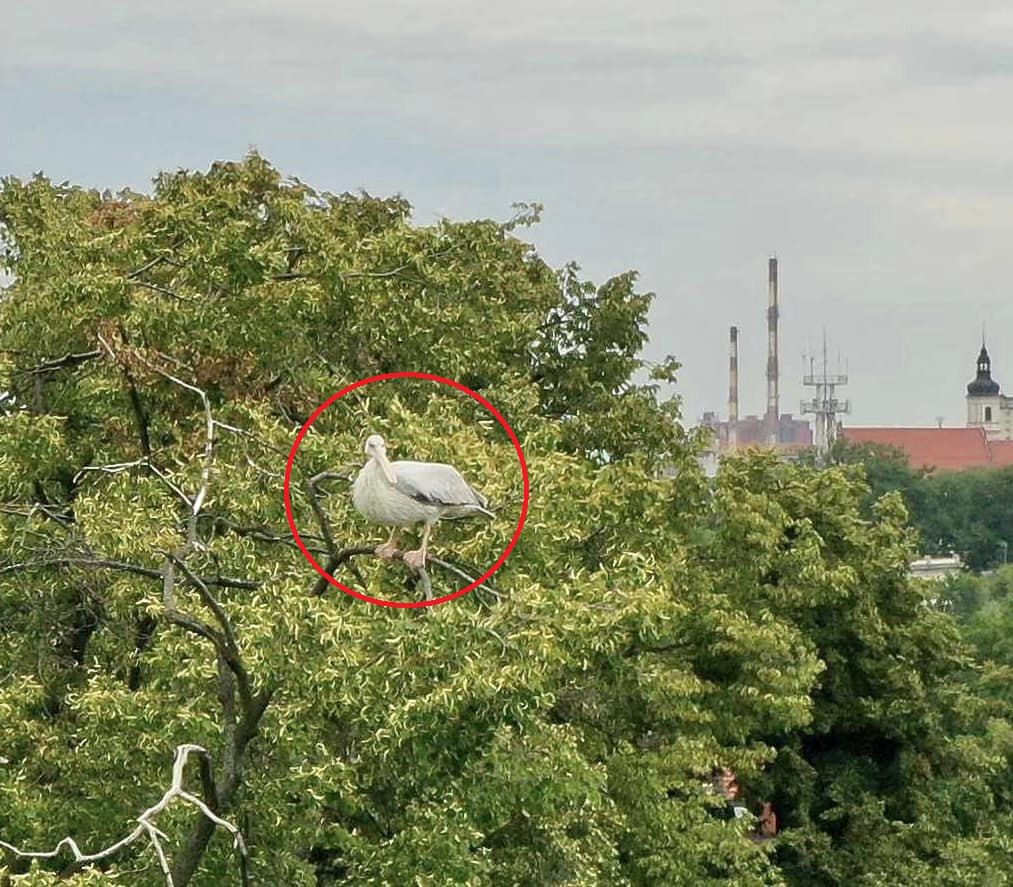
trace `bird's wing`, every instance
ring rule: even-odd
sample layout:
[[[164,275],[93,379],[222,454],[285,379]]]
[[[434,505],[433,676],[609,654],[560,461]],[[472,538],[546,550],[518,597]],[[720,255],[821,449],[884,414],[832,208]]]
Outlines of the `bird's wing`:
[[[485,509],[488,503],[484,496],[471,488],[459,472],[452,466],[440,463],[428,463],[405,461],[399,461],[392,464],[397,480],[395,488],[416,501],[426,504],[451,507],[472,506]]]

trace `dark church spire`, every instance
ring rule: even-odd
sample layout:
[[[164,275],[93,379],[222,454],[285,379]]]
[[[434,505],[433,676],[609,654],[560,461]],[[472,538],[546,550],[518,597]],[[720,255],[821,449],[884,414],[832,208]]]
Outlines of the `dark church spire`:
[[[1000,392],[1000,385],[991,378],[991,361],[984,340],[984,330],[981,350],[978,357],[976,377],[967,387],[967,396],[997,396]]]

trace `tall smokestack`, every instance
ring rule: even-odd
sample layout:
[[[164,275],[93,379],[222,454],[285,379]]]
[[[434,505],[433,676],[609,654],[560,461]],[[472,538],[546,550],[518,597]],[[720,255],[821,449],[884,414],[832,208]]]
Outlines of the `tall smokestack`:
[[[736,326],[730,326],[730,335],[729,373],[728,424],[728,444],[732,447],[737,446],[737,426],[739,414],[738,405],[738,331]]]
[[[768,263],[768,284],[769,294],[768,317],[768,353],[767,376],[767,409],[766,418],[768,442],[775,445],[778,441],[779,417],[779,395],[778,388],[779,374],[778,351],[778,273],[776,257],[770,257]]]

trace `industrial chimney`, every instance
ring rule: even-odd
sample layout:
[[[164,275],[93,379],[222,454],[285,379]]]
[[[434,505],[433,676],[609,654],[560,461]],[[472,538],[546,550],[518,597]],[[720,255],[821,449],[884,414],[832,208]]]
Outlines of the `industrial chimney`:
[[[768,316],[768,353],[767,376],[767,408],[765,420],[768,442],[773,445],[778,444],[780,419],[778,386],[779,374],[778,351],[778,280],[777,257],[770,257],[768,263],[768,285],[769,293]]]
[[[736,326],[730,326],[729,382],[728,417],[728,431],[727,440],[729,447],[734,449],[737,444],[737,427],[739,415],[738,406],[738,331]]]

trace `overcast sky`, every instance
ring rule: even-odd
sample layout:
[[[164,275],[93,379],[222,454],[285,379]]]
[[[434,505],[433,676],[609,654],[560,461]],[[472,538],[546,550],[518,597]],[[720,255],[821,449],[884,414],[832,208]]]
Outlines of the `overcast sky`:
[[[740,326],[741,412],[764,411],[766,264],[769,253],[779,255],[781,276],[782,411],[798,410],[802,353],[827,330],[832,353],[848,357],[853,424],[964,424],[964,387],[973,375],[983,321],[987,326],[995,377],[1013,392],[1013,220],[1013,7],[1000,2],[700,2],[380,0],[355,5],[332,0],[211,1],[38,0],[6,7],[0,41],[0,174],[45,174],[91,186],[145,188],[160,168],[205,168],[215,159],[238,159],[253,145],[279,168],[323,190],[404,194],[421,224],[445,216],[508,218],[514,201],[542,201],[544,222],[528,233],[553,265],[575,258],[595,280],[634,267],[657,297],[650,324],[649,358],[674,353],[684,364],[678,389],[689,421],[708,408],[726,412],[728,326]]]

